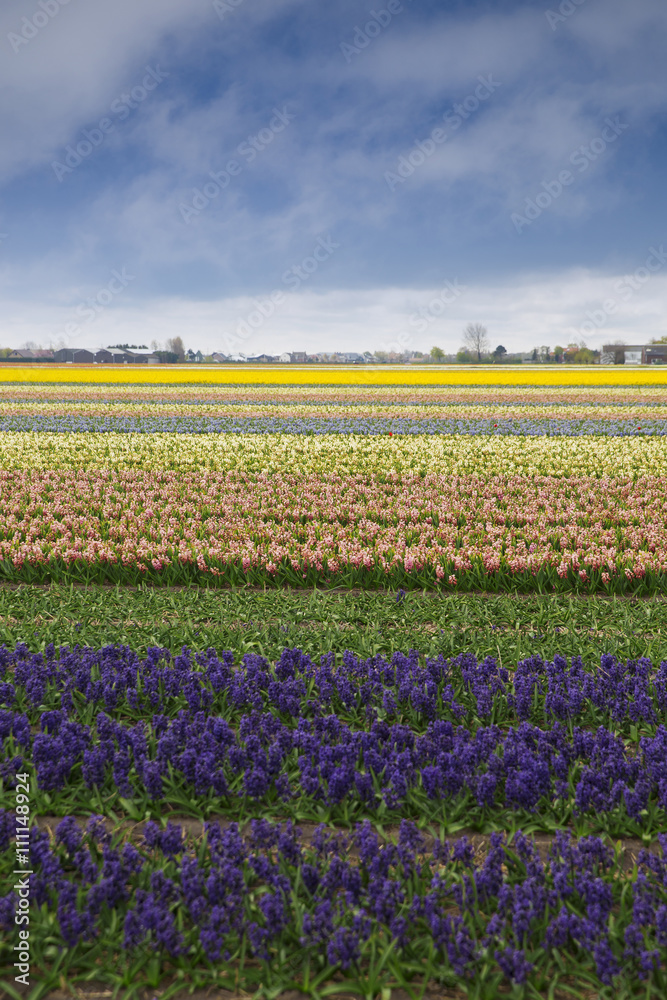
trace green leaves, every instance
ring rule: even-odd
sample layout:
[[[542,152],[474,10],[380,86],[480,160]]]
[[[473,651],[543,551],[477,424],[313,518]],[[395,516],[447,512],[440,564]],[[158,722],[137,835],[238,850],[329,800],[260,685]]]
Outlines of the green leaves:
[[[273,659],[287,645],[297,645],[312,656],[349,649],[364,655],[376,652],[386,655],[413,647],[429,655],[475,652],[478,657],[497,655],[509,666],[533,652],[538,639],[540,654],[598,658],[602,651],[626,658],[649,655],[655,662],[667,658],[667,604],[659,599],[636,601],[559,594],[527,595],[440,594],[409,590],[402,602],[396,602],[396,590],[386,590],[377,591],[263,590],[157,589],[143,585],[136,590],[120,587],[53,585],[47,588],[23,584],[15,590],[0,588],[0,640],[11,646],[22,640],[34,651],[42,651],[48,643],[101,647],[112,641],[127,644],[140,653],[152,645],[164,646],[176,654],[184,644],[203,651],[207,648],[259,651]]]

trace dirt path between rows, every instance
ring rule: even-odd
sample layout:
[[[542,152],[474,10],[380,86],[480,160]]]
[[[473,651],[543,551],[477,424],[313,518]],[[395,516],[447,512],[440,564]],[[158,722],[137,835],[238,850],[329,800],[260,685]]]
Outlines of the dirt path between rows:
[[[645,843],[639,838],[610,838],[602,834],[612,848],[620,843],[622,867],[627,871],[632,869],[641,850],[646,849],[659,854],[661,849],[657,839]],[[199,839],[204,835],[204,822],[217,822],[223,830],[230,827],[234,821],[225,816],[212,816],[206,821],[169,814],[169,821],[182,827],[188,838]],[[490,834],[484,834],[468,829],[445,836],[452,843],[467,837],[471,843],[477,855],[484,856],[490,848]],[[121,831],[131,840],[138,842],[142,838],[145,822],[122,821],[119,825],[107,818],[104,825],[109,833]],[[553,835],[536,833],[528,835],[535,843],[541,858],[545,860],[553,842]],[[34,825],[48,832],[51,837],[55,836],[55,830],[63,817],[47,816],[37,816]],[[304,822],[295,823],[301,833],[301,842],[305,845],[310,845],[319,824]],[[381,842],[397,841],[400,829],[399,824],[386,824],[377,831]],[[435,836],[423,831],[423,853],[432,853],[435,845]],[[350,834],[349,828],[332,824],[325,824],[333,833]],[[243,835],[251,835],[251,820],[238,825]],[[89,817],[76,816],[77,822],[84,829]],[[273,822],[288,822],[287,818],[271,820]],[[356,856],[357,852],[353,847],[349,852],[351,856]]]

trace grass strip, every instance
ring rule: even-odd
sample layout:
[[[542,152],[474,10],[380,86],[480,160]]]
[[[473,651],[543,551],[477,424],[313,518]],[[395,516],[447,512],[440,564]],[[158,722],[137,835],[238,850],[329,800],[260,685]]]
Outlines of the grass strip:
[[[510,667],[538,650],[545,657],[578,655],[590,659],[607,652],[624,659],[646,656],[657,662],[667,658],[667,603],[656,597],[644,600],[556,595],[435,594],[420,592],[337,592],[283,589],[214,591],[202,588],[171,589],[57,585],[0,587],[0,642],[12,648],[21,641],[34,651],[43,651],[49,643],[100,647],[112,642],[127,645],[143,656],[149,646],[161,646],[176,654],[184,644],[193,649],[232,649],[237,656],[254,652],[276,660],[284,648],[297,646],[311,656],[350,650],[364,656],[387,655],[417,647],[423,654],[452,656],[471,651],[481,658],[491,654]]]

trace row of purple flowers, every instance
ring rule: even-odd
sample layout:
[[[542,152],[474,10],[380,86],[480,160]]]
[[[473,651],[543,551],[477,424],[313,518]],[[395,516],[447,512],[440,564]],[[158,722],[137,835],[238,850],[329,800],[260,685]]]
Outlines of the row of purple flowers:
[[[0,416],[0,431],[32,433],[221,434],[376,435],[466,435],[578,437],[592,435],[608,437],[654,437],[667,435],[667,423],[659,412],[655,418],[623,419],[520,417],[505,417],[496,414],[488,418],[459,418],[357,417],[338,416],[325,418],[315,416],[283,417],[279,415],[250,417],[238,416],[215,417],[204,416],[91,416],[63,412],[52,415],[28,415]]]
[[[24,643],[12,649],[0,646],[0,705],[26,713],[31,722],[38,723],[45,709],[61,709],[72,721],[100,710],[137,719],[153,712],[171,716],[180,711],[203,711],[233,720],[250,711],[276,713],[287,721],[299,716],[318,718],[331,713],[364,727],[377,720],[404,720],[417,729],[436,719],[475,726],[481,722],[550,724],[556,721],[592,726],[605,725],[628,733],[633,725],[654,726],[667,719],[667,661],[654,665],[647,657],[625,661],[604,653],[598,663],[584,664],[581,657],[545,659],[536,654],[519,662],[511,672],[492,656],[480,661],[475,655],[423,657],[416,651],[364,658],[347,651],[338,662],[331,652],[317,662],[299,649],[285,649],[274,664],[258,654],[245,654],[237,664],[233,651],[192,653],[187,647],[173,659],[168,650],[151,646],[144,658],[128,647],[112,645],[98,649],[49,645],[43,653],[32,653]]]
[[[237,729],[220,716],[182,711],[172,719],[156,714],[149,723],[124,724],[100,712],[91,725],[68,720],[64,712],[53,710],[42,714],[42,732],[32,736],[26,715],[8,712],[0,716],[0,735],[5,741],[4,778],[24,768],[35,772],[39,791],[34,802],[39,811],[91,810],[91,801],[132,800],[140,814],[167,806],[179,809],[185,802],[196,816],[224,811],[234,816],[258,808],[293,808],[294,814],[316,820],[323,807],[336,817],[348,819],[396,812],[450,822],[459,815],[489,824],[500,808],[538,813],[535,822],[554,825],[579,816],[608,814],[615,831],[633,833],[664,829],[667,822],[667,728],[662,725],[630,746],[619,736],[601,726],[594,732],[575,726],[569,730],[560,723],[546,730],[526,722],[507,728],[480,725],[474,732],[445,720],[431,721],[421,736],[404,724],[375,721],[367,730],[353,729],[334,715],[312,719],[298,717],[291,726],[270,713],[252,712],[241,716]]]
[[[493,985],[504,978],[543,987],[563,968],[560,953],[568,954],[567,973],[583,970],[605,984],[647,980],[667,988],[667,837],[661,837],[661,855],[642,851],[631,878],[607,844],[595,836],[577,840],[562,832],[556,834],[546,859],[542,859],[533,841],[519,832],[509,842],[496,833],[485,856],[478,856],[465,838],[453,845],[437,840],[429,851],[415,826],[403,821],[397,843],[381,842],[367,821],[346,835],[320,826],[309,844],[294,827],[255,821],[245,837],[233,823],[227,830],[208,823],[203,843],[188,843],[178,826],[147,823],[139,847],[110,837],[99,817],[92,817],[84,833],[71,816],[59,823],[54,840],[32,828],[30,894],[34,903],[31,930],[54,943],[51,961],[66,952],[71,971],[97,941],[115,960],[97,967],[100,974],[128,974],[135,955],[153,953],[161,970],[196,966],[216,977],[235,976],[237,987],[275,981],[285,956],[299,955],[300,968],[328,978],[341,969],[360,980],[384,956],[380,968],[389,979],[396,969],[418,971],[428,979],[444,973]],[[0,810],[0,870],[11,871],[13,816]],[[0,930],[11,932],[18,901],[13,890],[0,899]],[[0,969],[12,965],[11,933],[0,939]],[[41,974],[46,982],[51,964],[43,957]]]
[[[667,728],[664,723],[666,663],[654,668],[648,658],[624,663],[604,655],[598,671],[586,670],[579,659],[545,662],[536,655],[520,663],[512,675],[491,657],[480,662],[473,656],[420,658],[417,653],[362,659],[348,652],[337,666],[330,655],[316,664],[299,650],[285,650],[276,664],[249,654],[235,667],[233,653],[183,653],[173,659],[156,647],[143,660],[126,647],[47,649],[42,656],[21,647],[0,650],[3,698],[16,706],[0,711],[0,777],[10,786],[13,774],[25,767],[37,776],[36,805],[42,812],[93,811],[104,799],[140,816],[167,807],[203,817],[221,812],[248,815],[260,809],[316,820],[326,814],[347,821],[370,815],[424,816],[450,825],[464,818],[483,827],[512,820],[511,814],[529,811],[544,829],[594,815],[620,836],[664,828],[667,806]]]

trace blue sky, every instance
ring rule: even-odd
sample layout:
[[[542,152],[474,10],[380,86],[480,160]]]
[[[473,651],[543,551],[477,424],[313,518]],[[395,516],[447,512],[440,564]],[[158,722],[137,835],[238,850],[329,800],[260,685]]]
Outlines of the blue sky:
[[[640,342],[666,334],[667,198],[665,191],[667,72],[667,8],[662,0],[564,0],[559,3],[334,0],[115,0],[5,0],[0,15],[0,235],[0,345],[149,343],[180,334],[189,347],[249,354],[290,350],[458,349],[466,322],[484,322],[491,342],[515,351],[582,340],[592,347],[617,340]]]

